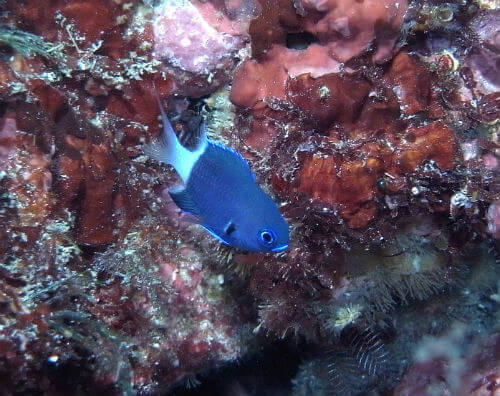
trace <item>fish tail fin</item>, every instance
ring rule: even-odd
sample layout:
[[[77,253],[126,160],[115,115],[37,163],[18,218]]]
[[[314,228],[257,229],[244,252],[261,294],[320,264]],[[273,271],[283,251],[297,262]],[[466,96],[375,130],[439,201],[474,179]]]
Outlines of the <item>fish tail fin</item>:
[[[158,138],[143,146],[143,153],[157,160],[168,164],[175,165],[177,157],[177,153],[179,152],[179,147],[182,147],[175,133],[163,107],[158,93],[155,87],[154,92],[160,109],[163,129]]]

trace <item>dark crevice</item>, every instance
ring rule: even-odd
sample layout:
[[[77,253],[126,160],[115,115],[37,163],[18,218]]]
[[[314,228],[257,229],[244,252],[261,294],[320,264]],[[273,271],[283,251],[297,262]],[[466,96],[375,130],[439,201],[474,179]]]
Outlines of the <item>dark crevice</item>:
[[[283,395],[291,393],[292,380],[297,374],[299,366],[303,361],[305,354],[311,347],[305,344],[298,345],[288,340],[284,340],[275,342],[250,358],[238,361],[212,370],[208,372],[186,380],[171,392],[164,395],[181,396],[210,396],[233,395],[238,393],[248,395]],[[199,384],[195,387],[190,389],[187,387]]]
[[[286,36],[286,47],[292,49],[298,50],[302,50],[308,48],[312,44],[318,42],[318,39],[313,35],[307,32],[299,32],[297,33],[288,33]]]

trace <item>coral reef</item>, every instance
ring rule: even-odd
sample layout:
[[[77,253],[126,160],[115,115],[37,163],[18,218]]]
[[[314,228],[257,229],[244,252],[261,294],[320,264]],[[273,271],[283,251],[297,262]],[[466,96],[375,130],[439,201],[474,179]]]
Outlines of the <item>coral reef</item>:
[[[494,394],[498,387],[498,288],[500,223],[499,62],[499,4],[487,1],[218,0],[66,1],[0,0],[0,394],[220,394],[342,394]],[[141,146],[159,134],[157,92],[181,140],[189,147],[203,117],[209,137],[236,149],[248,160],[260,185],[275,199],[290,226],[290,249],[276,254],[248,253],[220,245],[175,206],[166,191],[180,182],[174,171],[143,156]],[[274,374],[266,379],[262,367]]]

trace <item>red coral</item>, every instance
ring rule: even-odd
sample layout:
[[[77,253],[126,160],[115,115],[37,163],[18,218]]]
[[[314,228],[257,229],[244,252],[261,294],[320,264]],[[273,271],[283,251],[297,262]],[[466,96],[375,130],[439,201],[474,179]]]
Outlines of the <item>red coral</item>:
[[[291,1],[285,0],[278,2],[262,0],[262,14],[251,22],[249,32],[252,37],[252,55],[259,60],[274,45],[285,46],[288,33],[305,31],[314,34],[320,41],[321,50],[325,55],[343,63],[367,50],[374,41],[378,49],[372,58],[379,62],[389,60],[408,6],[406,0],[397,2],[392,0],[382,1],[371,0],[362,2],[350,0],[329,0],[325,1],[309,0],[296,1],[294,9]]]
[[[376,215],[376,209],[375,198],[381,194],[377,184],[378,180],[386,174],[392,175],[391,183],[395,181],[396,176],[403,176],[414,173],[420,165],[432,160],[441,170],[449,170],[454,166],[456,159],[456,140],[454,132],[440,123],[434,123],[424,127],[416,128],[409,128],[407,132],[411,138],[395,141],[396,146],[394,150],[388,150],[381,142],[359,145],[357,156],[361,159],[353,159],[341,153],[331,155],[317,154],[305,157],[301,162],[298,174],[298,184],[296,191],[303,193],[314,199],[339,209],[340,214],[351,228],[365,227]],[[324,140],[325,147],[334,148],[335,141]],[[398,191],[405,184],[399,184]]]
[[[79,209],[79,215],[77,228],[75,236],[78,243],[94,245],[109,243],[115,241],[113,214],[116,177],[115,172],[116,164],[108,143],[94,143],[87,139],[80,139],[68,134],[63,141],[64,148],[57,162],[59,179],[58,188],[62,202],[72,205],[78,197],[82,199]],[[91,128],[87,132],[91,134]]]
[[[75,2],[65,5],[58,4],[56,7],[64,16],[75,22],[78,30],[85,34],[87,41],[91,43],[103,38],[106,34],[113,33],[112,30],[119,26],[117,18],[123,12],[117,3],[112,3],[107,5],[97,2],[91,2],[87,0],[82,2]]]
[[[402,110],[405,115],[413,115],[422,112],[427,111],[430,102],[431,86],[430,88],[431,80],[430,74],[424,65],[414,57],[405,52],[402,52],[393,59],[390,69],[383,79],[387,84],[395,87],[394,91],[397,92],[399,100],[402,106]]]
[[[68,31],[62,32],[56,21],[56,15],[66,18],[64,24],[73,23],[73,34],[84,34],[87,45],[93,44],[100,40],[106,39],[108,47],[111,42],[116,44],[113,50],[122,56],[126,55],[126,49],[117,38],[123,36],[123,31],[126,25],[122,22],[131,16],[134,7],[122,7],[119,3],[113,2],[104,6],[101,1],[91,0],[80,0],[69,2],[62,0],[52,0],[44,2],[44,6],[40,7],[36,0],[25,0],[21,1],[9,0],[9,10],[16,15],[18,21],[22,21],[26,24],[36,33],[43,36],[50,41],[57,41],[62,33],[69,41]]]
[[[407,6],[406,1],[396,3],[392,1],[382,2],[367,1],[363,2],[345,1],[306,1],[296,4],[297,10],[293,7],[291,2],[285,0],[276,6],[275,2],[261,1],[263,10],[260,16],[251,22],[249,32],[252,37],[252,47],[254,59],[245,61],[235,73],[231,95],[231,100],[237,105],[251,107],[258,101],[273,98],[284,99],[288,77],[294,77],[308,73],[315,78],[331,73],[340,72],[340,61],[345,61],[362,52],[370,45],[383,25],[384,35],[380,34],[378,40],[378,50],[374,57],[378,61],[389,59]],[[287,33],[307,31],[316,34],[320,40],[320,44],[313,43],[304,49],[286,49]]]
[[[257,101],[272,98],[284,99],[286,83],[288,75],[282,65],[280,60],[275,61],[273,60],[258,63],[252,60],[245,61],[235,72],[230,98],[232,102],[240,106],[247,107],[252,107]]]
[[[323,203],[339,208],[341,216],[345,218],[349,227],[358,228],[366,226],[376,216],[376,206],[373,200],[377,192],[376,185],[377,179],[381,177],[383,170],[382,162],[374,158],[369,158],[364,165],[363,161],[349,162],[343,161],[341,156],[326,157],[320,155],[304,160],[299,173],[299,185],[297,190]]]
[[[116,165],[111,152],[110,147],[106,144],[88,144],[85,150],[82,154],[82,160],[85,171],[85,176],[84,199],[80,209],[81,213],[76,232],[76,239],[79,243],[96,244],[103,244],[112,242],[117,238],[113,233],[113,193],[115,189],[115,180],[114,169]]]
[[[330,74],[317,78],[313,78],[308,74],[303,74],[295,78],[289,79],[286,89],[286,99],[305,113],[307,117],[311,119],[321,127],[328,127],[335,121],[342,124],[354,122],[358,116],[359,113],[370,88],[370,84],[366,81],[360,78]]]
[[[132,82],[123,88],[123,92],[112,91],[107,97],[106,108],[108,113],[118,116],[126,122],[125,131],[128,138],[137,143],[137,138],[144,136],[144,126],[157,131],[159,125],[157,116],[159,111],[155,91],[160,95],[169,95],[172,91],[173,84],[171,80],[167,80],[155,79],[153,84],[153,78],[146,78],[140,83]]]
[[[448,128],[441,123],[436,122],[423,127],[411,128],[407,129],[407,142],[401,144],[393,162],[394,168],[389,169],[397,174],[403,174],[414,171],[415,169],[426,161],[434,161],[441,170],[449,170],[454,166],[456,159],[456,138],[452,130]]]

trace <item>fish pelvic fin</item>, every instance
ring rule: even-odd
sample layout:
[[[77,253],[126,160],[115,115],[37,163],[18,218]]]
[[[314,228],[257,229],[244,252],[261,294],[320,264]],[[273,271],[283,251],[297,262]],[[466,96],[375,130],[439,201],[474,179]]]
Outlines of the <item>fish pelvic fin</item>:
[[[181,186],[173,188],[169,192],[169,194],[176,205],[183,211],[199,218],[200,217],[199,212],[196,206],[187,190]]]

